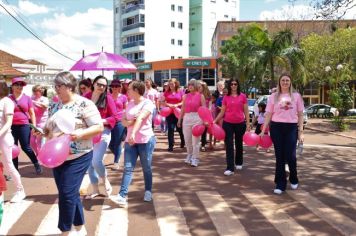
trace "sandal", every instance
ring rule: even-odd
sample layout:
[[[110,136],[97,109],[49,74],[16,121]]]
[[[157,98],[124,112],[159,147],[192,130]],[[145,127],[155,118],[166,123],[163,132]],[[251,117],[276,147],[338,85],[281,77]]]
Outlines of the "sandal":
[[[85,196],[84,199],[89,200],[93,199],[99,196],[101,194],[98,192],[94,192],[96,193],[92,193]]]

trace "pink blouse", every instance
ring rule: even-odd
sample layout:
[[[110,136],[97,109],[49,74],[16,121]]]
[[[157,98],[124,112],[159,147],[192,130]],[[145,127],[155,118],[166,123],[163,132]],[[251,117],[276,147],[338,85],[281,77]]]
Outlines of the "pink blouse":
[[[198,92],[194,92],[196,93],[191,93],[184,95],[186,96],[185,101],[185,113],[197,112],[199,107],[201,106],[201,97],[202,95]]]

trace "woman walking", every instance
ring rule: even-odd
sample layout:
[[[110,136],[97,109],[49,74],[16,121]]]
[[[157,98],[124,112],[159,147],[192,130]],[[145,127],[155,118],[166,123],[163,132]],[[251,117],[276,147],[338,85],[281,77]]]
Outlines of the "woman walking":
[[[171,78],[168,82],[169,87],[167,92],[164,93],[164,96],[165,106],[169,107],[173,109],[175,108],[179,108],[182,104],[182,100],[184,93],[184,91],[180,89],[180,85],[178,80],[174,78]],[[173,113],[166,117],[166,120],[168,128],[168,144],[169,146],[168,151],[171,152],[173,151],[174,141],[174,131],[177,125],[178,119]],[[180,141],[180,146],[182,149],[185,145],[185,143],[183,133],[181,127],[177,127],[177,130],[179,134],[181,142]]]
[[[35,154],[30,145],[30,134],[31,132],[29,119],[33,125],[36,125],[36,118],[31,98],[23,93],[23,88],[26,84],[23,78],[20,77],[12,79],[12,94],[8,96],[10,97],[14,104],[14,111],[13,122],[11,128],[12,133],[16,146],[19,141],[22,149],[30,159],[34,166],[37,174],[42,174],[42,169],[38,162],[37,158]],[[18,157],[14,157],[13,161],[15,168],[18,169]]]
[[[304,107],[303,100],[300,94],[293,89],[291,76],[287,73],[283,73],[279,78],[277,91],[270,96],[267,103],[265,122],[260,135],[263,136],[270,122],[270,133],[274,145],[276,160],[275,178],[274,181],[276,185],[274,191],[275,194],[282,194],[286,189],[287,182],[285,168],[285,164],[288,164],[289,170],[289,180],[291,184],[291,189],[296,190],[298,187],[299,181],[297,175],[296,144],[298,139],[302,144],[304,140],[303,129],[303,111]]]
[[[94,198],[100,194],[99,189],[99,177],[100,177],[105,186],[106,195],[110,196],[112,189],[111,185],[107,177],[107,173],[106,168],[104,164],[104,156],[109,145],[111,137],[111,129],[114,128],[118,120],[118,116],[114,100],[108,92],[107,90],[108,84],[108,80],[103,76],[97,76],[93,82],[92,92],[87,93],[85,97],[89,99],[95,103],[100,113],[104,126],[104,130],[101,135],[100,141],[94,145],[92,165],[89,168],[89,174],[90,180],[92,187],[93,192],[87,196],[87,199],[91,199]]]
[[[138,157],[140,157],[144,178],[145,188],[144,201],[152,201],[152,169],[151,167],[153,151],[155,146],[156,140],[152,128],[152,116],[154,108],[154,104],[150,100],[143,97],[145,90],[145,84],[141,81],[134,81],[129,84],[128,91],[128,95],[132,100],[128,103],[126,111],[122,121],[123,125],[127,127],[127,136],[125,141],[124,160],[124,170],[119,194],[110,198],[114,202],[122,206],[127,205],[127,201],[128,189],[132,179],[132,175],[134,171]]]
[[[221,110],[219,114],[214,121],[214,123],[218,123],[221,118],[224,117],[222,126],[226,134],[225,139],[226,158],[227,166],[224,175],[228,176],[234,174],[234,170],[242,170],[243,162],[243,148],[242,139],[244,134],[246,130],[250,131],[249,113],[246,95],[240,92],[240,85],[238,79],[231,79],[227,84],[228,93],[223,98]]]
[[[49,118],[45,127],[45,133],[47,137],[55,136],[61,133],[57,126],[55,117],[57,112],[64,109],[72,113],[75,118],[75,130],[71,133],[70,154],[64,163],[53,169],[53,173],[58,191],[59,220],[58,227],[62,232],[61,236],[69,235],[73,225],[79,235],[86,235],[86,231],[84,225],[84,215],[82,203],[80,198],[79,189],[85,174],[88,169],[93,157],[92,147],[93,148],[92,138],[103,131],[103,126],[101,117],[97,108],[93,102],[81,96],[75,94],[77,83],[73,75],[69,72],[62,72],[57,74],[54,80],[55,85],[55,89],[60,99],[58,103],[52,104],[49,110]]]
[[[126,108],[127,104],[127,98],[125,95],[121,94],[121,90],[122,86],[120,80],[116,79],[111,82],[110,87],[111,91],[111,95],[115,103],[117,112],[117,117],[118,121],[117,121],[115,126],[114,127],[111,131],[111,140],[109,146],[110,149],[114,155],[114,166],[111,168],[114,170],[118,170],[119,168],[119,161],[122,151],[122,142],[124,138],[124,136],[126,132],[126,128],[122,124],[122,118]]]
[[[2,161],[5,167],[14,181],[16,187],[16,191],[14,195],[11,199],[10,202],[16,203],[22,201],[26,196],[21,180],[21,177],[18,171],[15,167],[12,161],[12,150],[14,143],[14,139],[11,133],[11,126],[13,118],[14,112],[14,104],[8,96],[9,90],[5,81],[1,81],[0,84],[0,149],[2,153]]]
[[[198,91],[200,85],[198,81],[194,79],[191,79],[188,84],[189,93],[183,96],[183,99],[181,113],[177,125],[179,127],[181,127],[183,119],[183,128],[184,138],[186,143],[187,149],[187,156],[185,162],[193,167],[197,167],[199,163],[199,155],[200,137],[193,136],[192,131],[193,126],[197,125],[202,123],[202,122],[198,114],[198,110],[200,106],[206,107],[206,102],[203,94]]]

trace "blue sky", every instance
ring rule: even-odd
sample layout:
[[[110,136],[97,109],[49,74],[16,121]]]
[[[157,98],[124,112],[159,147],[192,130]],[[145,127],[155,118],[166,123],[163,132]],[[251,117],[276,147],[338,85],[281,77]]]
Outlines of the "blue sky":
[[[82,50],[85,50],[87,54],[99,51],[103,45],[105,51],[113,51],[113,0],[0,0],[0,4],[4,5],[9,11],[16,15],[16,12],[21,12],[20,15],[41,38],[56,49],[76,60],[80,59]],[[18,24],[0,7],[0,49],[4,50],[26,59],[36,59],[50,65],[55,65],[65,69],[72,65],[73,61],[68,60],[51,51],[37,40]],[[288,0],[240,0],[240,20],[258,20],[267,19],[271,20],[292,19],[309,19],[313,13],[306,0],[298,0],[295,6],[291,6]],[[356,18],[355,8],[353,9],[352,18]]]

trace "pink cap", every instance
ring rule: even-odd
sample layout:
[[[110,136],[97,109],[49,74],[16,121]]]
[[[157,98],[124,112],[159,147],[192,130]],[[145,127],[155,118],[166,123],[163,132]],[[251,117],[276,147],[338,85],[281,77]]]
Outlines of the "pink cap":
[[[27,84],[24,79],[25,78],[19,77],[14,78],[12,80],[12,84],[20,82],[24,84],[25,86]]]

